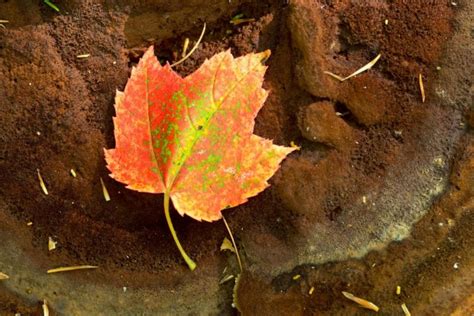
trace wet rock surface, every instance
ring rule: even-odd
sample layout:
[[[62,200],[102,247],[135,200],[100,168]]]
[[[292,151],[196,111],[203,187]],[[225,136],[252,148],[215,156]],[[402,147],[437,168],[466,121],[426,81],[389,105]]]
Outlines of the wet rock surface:
[[[0,18],[11,21],[0,29],[0,205],[0,271],[11,276],[0,284],[0,313],[38,314],[44,298],[57,315],[168,313],[175,314],[232,314],[233,282],[219,283],[225,275],[240,273],[234,257],[218,250],[226,231],[223,223],[202,223],[172,215],[183,244],[200,266],[194,273],[186,270],[165,225],[161,196],[131,192],[108,177],[102,149],[113,147],[113,100],[116,89],[122,90],[132,68],[146,47],[153,44],[160,61],[177,61],[185,38],[196,40],[205,21],[209,29],[197,51],[176,70],[186,76],[213,54],[229,48],[235,56],[271,48],[272,52],[264,85],[271,93],[256,122],[256,133],[287,146],[292,140],[302,148],[285,160],[271,187],[248,203],[224,212],[240,247],[245,267],[235,294],[239,309],[245,314],[284,315],[361,315],[366,312],[343,298],[340,291],[348,291],[377,303],[385,314],[401,314],[400,304],[405,302],[414,315],[461,313],[472,304],[472,269],[474,265],[472,224],[474,171],[472,124],[472,59],[470,49],[473,7],[469,2],[449,3],[334,1],[212,1],[203,5],[201,1],[178,2],[158,1],[88,1],[60,2],[61,14],[30,0],[0,2]],[[48,268],[79,264],[100,265],[98,270],[51,276],[44,273]],[[381,53],[381,58],[369,71],[341,83],[323,72],[327,71],[346,77]],[[256,20],[233,27],[228,21],[239,12]],[[422,104],[417,80],[420,73],[425,77],[426,102]],[[39,168],[51,194],[42,194],[35,171]],[[106,203],[101,194],[100,177],[105,181],[113,199]],[[58,243],[58,249],[48,253],[46,244],[51,235]],[[403,289],[400,297],[394,293],[397,284]],[[75,168],[77,179],[68,173]]]
[[[343,113],[337,112],[333,103],[325,101],[327,102],[319,102],[307,106],[299,113],[298,120],[298,124],[300,131],[305,138],[313,142],[320,143],[333,147],[341,151],[350,150],[356,142],[356,132],[340,117],[350,114],[347,112]]]

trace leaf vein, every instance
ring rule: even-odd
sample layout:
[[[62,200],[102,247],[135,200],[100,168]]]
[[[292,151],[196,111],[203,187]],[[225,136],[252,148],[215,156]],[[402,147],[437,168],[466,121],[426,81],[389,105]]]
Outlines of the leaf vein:
[[[150,138],[149,145],[150,150],[151,150],[153,161],[155,165],[156,170],[158,170],[158,173],[161,179],[164,188],[166,185],[164,181],[164,175],[163,175],[157,160],[155,151],[153,147],[153,136],[151,130],[150,108],[149,101],[149,91],[148,68],[145,68],[145,83],[146,99],[147,117],[148,125],[147,123],[148,129],[148,133]]]
[[[250,68],[248,72],[247,72],[239,78],[236,81],[221,99],[217,106],[207,120],[203,126],[202,130],[207,130],[211,121],[213,117],[224,103],[228,97],[247,76],[252,73],[259,65],[257,62],[254,67]],[[172,187],[174,182],[180,173],[182,167],[186,162],[193,151],[195,145],[196,145],[200,138],[196,136],[199,134],[196,133],[192,144],[190,148],[187,152],[185,157],[183,159],[181,164],[177,170],[169,186]],[[217,75],[225,59],[226,58],[222,58],[222,59],[218,65],[214,75],[212,83],[211,96],[211,100],[213,104],[216,104],[215,99],[215,86],[217,79]]]

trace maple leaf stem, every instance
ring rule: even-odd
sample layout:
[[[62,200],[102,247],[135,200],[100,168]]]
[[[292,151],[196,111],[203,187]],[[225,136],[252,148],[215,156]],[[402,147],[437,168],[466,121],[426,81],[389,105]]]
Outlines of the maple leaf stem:
[[[164,207],[165,215],[167,222],[169,228],[174,240],[176,245],[178,248],[183,258],[192,272],[197,266],[195,262],[189,257],[181,245],[176,232],[172,223],[169,210],[169,204],[170,196],[168,191],[165,191],[164,196]]]

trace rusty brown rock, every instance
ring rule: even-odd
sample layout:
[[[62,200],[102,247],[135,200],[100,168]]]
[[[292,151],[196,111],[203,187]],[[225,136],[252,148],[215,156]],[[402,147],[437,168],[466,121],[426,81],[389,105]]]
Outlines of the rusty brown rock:
[[[260,279],[256,276],[248,272],[244,271],[239,277],[234,294],[234,300],[240,312],[244,315],[251,315],[294,316],[304,315],[303,310],[303,302],[296,288],[285,293],[277,293],[267,286],[265,281]]]
[[[337,202],[342,198],[339,195],[349,184],[348,178],[350,174],[345,158],[336,151],[331,151],[326,158],[321,160],[316,165],[307,157],[303,156],[297,158],[289,157],[275,180],[275,183],[278,193],[286,207],[298,214],[305,214],[311,217],[311,221],[320,222],[328,222],[336,219],[339,214],[340,207]],[[340,166],[335,169],[334,166]]]
[[[329,10],[315,5],[314,1],[299,0],[292,3],[288,23],[292,36],[292,43],[298,57],[296,61],[295,69],[300,86],[312,94],[319,97],[327,97],[344,103],[353,113],[360,122],[367,125],[378,123],[383,120],[388,104],[395,104],[396,100],[391,96],[390,89],[394,85],[376,74],[366,73],[342,83],[323,72],[328,71],[338,74],[348,75],[370,61],[369,56],[359,55],[353,58],[352,62],[338,56],[338,52],[342,49],[338,37],[338,25],[334,17]]]
[[[371,125],[392,120],[391,114],[397,111],[402,101],[400,95],[406,94],[414,98],[419,97],[415,80],[420,72],[428,76],[429,72],[423,63],[428,63],[437,58],[441,51],[441,47],[436,40],[441,39],[441,35],[449,30],[450,10],[443,5],[438,4],[419,10],[425,15],[427,11],[438,11],[440,18],[434,26],[432,20],[428,18],[419,23],[431,28],[434,41],[430,49],[421,43],[426,36],[421,30],[415,30],[408,25],[399,22],[399,15],[406,15],[408,19],[419,21],[416,5],[409,7],[401,3],[388,5],[368,4],[346,1],[341,1],[330,6],[321,1],[297,0],[292,1],[288,21],[293,47],[295,51],[295,70],[299,85],[314,96],[329,98],[343,103],[350,109],[361,124]],[[382,56],[376,65],[370,70],[342,83],[324,73],[326,70],[344,77],[352,73],[373,59],[379,52]],[[408,33],[417,39],[404,44],[400,44],[400,33]],[[411,59],[400,57],[402,47],[408,49],[413,57],[422,61],[421,63]],[[402,79],[403,85],[395,84],[394,77]],[[382,16],[389,18],[389,24],[384,26]],[[333,14],[338,10],[343,10],[344,14],[338,15]]]
[[[326,101],[314,103],[304,108],[298,115],[298,125],[302,135],[310,141],[319,142],[332,146],[342,151],[350,149],[354,143],[354,133],[352,129],[338,114],[335,110],[334,105],[330,102]]]
[[[474,109],[471,109],[468,113],[467,117],[467,121],[470,127],[473,128],[474,128]]]
[[[163,0],[101,1],[63,0],[60,15],[39,1],[0,1],[1,17],[12,21],[0,33],[0,112],[0,241],[0,265],[15,267],[14,276],[0,287],[0,314],[39,314],[38,298],[55,292],[47,304],[59,314],[130,313],[232,315],[232,282],[219,285],[224,267],[235,276],[239,272],[234,258],[217,251],[226,233],[223,224],[200,223],[173,215],[183,243],[201,267],[193,273],[187,271],[174,247],[159,206],[162,197],[131,192],[110,179],[107,184],[114,203],[103,203],[98,178],[108,179],[101,149],[113,146],[113,98],[116,89],[122,89],[141,48],[154,44],[161,61],[173,61],[181,50],[184,38],[196,39],[205,20],[209,26],[201,46],[177,70],[183,75],[191,73],[207,58],[229,48],[236,56],[271,48],[272,52],[264,85],[271,92],[256,122],[256,133],[285,146],[293,140],[303,148],[283,163],[270,188],[237,208],[224,211],[238,243],[247,271],[251,273],[240,300],[241,310],[250,314],[277,313],[315,315],[354,315],[362,312],[340,295],[346,290],[377,302],[389,315],[400,313],[400,305],[392,291],[395,284],[401,285],[404,300],[414,314],[448,315],[472,287],[474,224],[472,197],[472,149],[466,150],[474,119],[461,117],[472,102],[472,5],[467,0],[455,7],[444,1],[414,1],[294,0],[287,7],[280,0],[211,2],[207,6],[196,0],[172,3]],[[308,105],[326,99],[353,113],[343,118],[357,136],[350,150],[336,150],[306,140],[297,124],[297,117]],[[104,269],[51,279],[44,272],[47,267],[79,263],[97,264]],[[368,62],[380,52],[383,56],[371,70],[342,83],[324,74],[324,69],[345,76]],[[44,241],[52,233],[62,244],[55,254],[44,252]],[[241,12],[257,21],[233,27],[227,18]],[[47,198],[41,193],[34,171],[38,165],[51,193]],[[422,69],[428,101],[421,105],[417,77]],[[316,119],[330,139],[339,139],[326,120]],[[450,40],[450,25],[456,25],[456,36]],[[90,59],[76,59],[77,54],[91,53]],[[78,178],[68,175],[69,168],[77,168]],[[450,22],[451,10],[463,17]],[[446,57],[439,59],[440,47],[446,47]],[[298,281],[291,279],[296,273],[302,275]],[[307,293],[314,286],[313,296]]]

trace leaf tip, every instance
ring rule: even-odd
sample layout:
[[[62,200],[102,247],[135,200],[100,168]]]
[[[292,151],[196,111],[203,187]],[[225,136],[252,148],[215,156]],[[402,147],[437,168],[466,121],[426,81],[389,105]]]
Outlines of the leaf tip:
[[[142,57],[147,57],[154,56],[154,47],[152,44],[145,52],[144,56]]]
[[[145,52],[143,55],[140,59],[137,67],[139,69],[143,67],[145,68],[152,67],[156,67],[160,68],[161,65],[155,55],[154,51],[154,47],[152,44]],[[134,72],[136,67],[132,67],[132,76]]]

